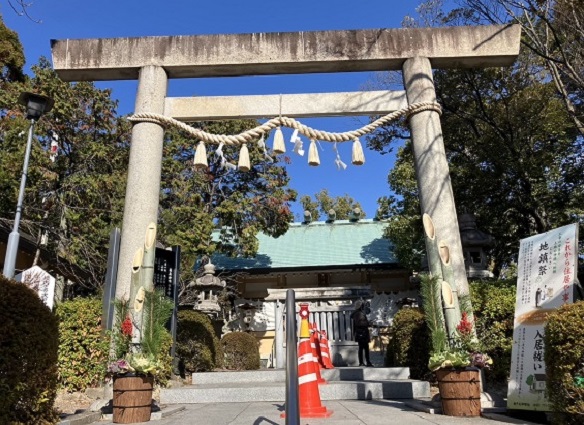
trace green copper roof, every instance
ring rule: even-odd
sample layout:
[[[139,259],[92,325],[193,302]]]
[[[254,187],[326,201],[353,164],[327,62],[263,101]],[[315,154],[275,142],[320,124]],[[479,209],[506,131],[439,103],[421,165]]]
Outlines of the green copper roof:
[[[360,220],[356,222],[347,221],[323,222],[313,222],[308,224],[298,223],[291,224],[288,232],[278,238],[274,238],[261,233],[257,235],[259,242],[259,249],[255,258],[232,258],[220,255],[214,255],[212,261],[219,269],[232,270],[268,269],[312,267],[341,267],[363,265],[397,265],[397,261],[393,254],[389,240],[382,238],[386,223],[370,220]]]

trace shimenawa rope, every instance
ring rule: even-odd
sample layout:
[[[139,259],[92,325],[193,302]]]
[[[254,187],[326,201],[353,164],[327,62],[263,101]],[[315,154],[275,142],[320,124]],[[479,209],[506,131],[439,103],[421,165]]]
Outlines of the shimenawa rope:
[[[408,116],[424,111],[435,111],[441,114],[441,108],[439,104],[432,102],[422,102],[412,104],[407,107],[388,114],[358,129],[341,133],[332,133],[311,128],[292,118],[283,116],[273,118],[261,125],[236,135],[212,134],[196,128],[177,120],[160,114],[150,113],[137,113],[127,119],[132,122],[148,122],[166,126],[176,126],[204,143],[235,145],[247,143],[260,138],[275,128],[284,126],[296,130],[311,140],[325,141],[334,143],[352,141],[364,135],[372,132],[379,127],[403,116]]]

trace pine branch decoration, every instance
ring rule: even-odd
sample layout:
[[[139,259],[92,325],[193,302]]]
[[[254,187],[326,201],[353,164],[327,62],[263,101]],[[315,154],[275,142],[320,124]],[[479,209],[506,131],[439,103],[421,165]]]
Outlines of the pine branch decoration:
[[[446,347],[447,343],[447,339],[444,322],[440,313],[442,310],[442,306],[439,279],[426,274],[421,275],[421,296],[423,300],[423,305],[425,320],[430,332],[433,352],[437,353],[443,351]]]
[[[168,332],[165,327],[172,314],[174,306],[173,302],[164,296],[164,293],[160,290],[146,291],[143,313],[143,323],[142,352],[146,355],[150,355],[157,359],[160,353],[164,335]]]
[[[121,331],[122,325],[129,313],[129,302],[125,299],[116,299],[113,301],[114,307],[114,321],[112,333],[113,343],[112,351],[109,355],[113,354],[114,358],[121,358],[125,356],[130,349],[131,338],[126,337]]]

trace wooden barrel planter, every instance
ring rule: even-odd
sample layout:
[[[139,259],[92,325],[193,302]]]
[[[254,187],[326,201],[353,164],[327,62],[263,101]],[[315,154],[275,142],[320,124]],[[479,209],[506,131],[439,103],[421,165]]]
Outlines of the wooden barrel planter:
[[[151,376],[137,376],[125,375],[114,377],[113,385],[113,422],[116,423],[128,424],[133,423],[146,422],[150,420],[151,412],[152,395],[154,378]]]
[[[480,416],[481,411],[480,371],[475,368],[467,368],[465,369],[440,369],[436,371],[443,413],[450,416],[468,416],[466,417]]]

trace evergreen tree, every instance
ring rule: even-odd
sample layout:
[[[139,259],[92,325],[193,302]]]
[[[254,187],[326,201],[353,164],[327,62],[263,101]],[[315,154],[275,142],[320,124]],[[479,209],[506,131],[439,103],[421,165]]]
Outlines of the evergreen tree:
[[[321,217],[327,217],[330,210],[335,210],[335,220],[346,220],[351,218],[351,213],[358,207],[362,212],[362,208],[359,202],[355,201],[352,197],[347,194],[340,196],[332,197],[329,193],[327,189],[322,189],[314,195],[314,201],[308,194],[301,197],[300,202],[304,210],[311,213],[312,220],[317,220]]]
[[[24,58],[18,37],[0,22],[0,150],[0,220],[7,229],[12,227],[22,168],[28,123],[17,100],[21,92],[26,91],[47,95],[55,101],[53,109],[40,120],[35,127],[32,153],[30,159],[21,230],[32,236],[50,256],[44,259],[50,273],[56,269],[74,276],[87,287],[95,289],[102,285],[106,269],[109,235],[112,229],[121,226],[125,191],[131,124],[117,113],[117,101],[111,98],[111,91],[96,88],[91,82],[69,83],[61,81],[44,58],[33,69],[33,75],[29,77],[22,73]],[[208,146],[209,169],[195,172],[192,163],[196,141],[187,138],[172,128],[165,133],[159,224],[161,242],[167,245],[181,245],[184,259],[182,270],[188,281],[196,257],[219,251],[232,255],[251,256],[257,251],[256,234],[261,231],[276,237],[285,233],[292,218],[290,203],[295,200],[296,193],[288,187],[289,178],[284,167],[267,159],[257,143],[248,144],[252,169],[246,173],[223,168],[219,157],[214,154],[218,146]],[[207,122],[195,124],[213,133],[235,134],[258,124],[254,121],[231,121],[227,122]],[[236,164],[240,148],[224,146],[225,158]],[[49,154],[51,144],[57,142],[58,154],[53,163]],[[223,229],[221,239],[213,241],[210,234],[217,228]]]
[[[183,277],[185,283],[193,277],[191,271],[196,259],[218,252],[233,256],[249,257],[256,254],[258,247],[257,232],[262,232],[275,237],[285,234],[292,219],[290,205],[296,198],[296,192],[288,187],[289,178],[286,169],[276,160],[267,159],[257,143],[248,143],[251,169],[245,173],[223,165],[221,157],[217,153],[218,145],[206,145],[209,168],[202,170],[195,170],[192,165],[197,141],[186,138],[175,130],[169,130],[166,137],[163,167],[160,224],[161,238],[169,245],[182,245],[185,273]],[[215,134],[237,134],[257,125],[255,120],[233,120],[221,122],[200,122],[193,125]],[[238,163],[240,146],[225,146],[221,147],[225,158],[233,166]],[[211,233],[216,229],[220,229],[220,238],[214,240]]]
[[[469,212],[476,215],[478,226],[495,237],[496,244],[491,253],[495,274],[516,255],[520,239],[570,223],[582,221],[584,200],[584,168],[583,141],[570,113],[563,106],[563,100],[545,68],[541,67],[537,56],[525,49],[513,67],[476,70],[438,70],[433,73],[438,100],[443,108],[441,122],[458,213]],[[411,149],[407,143],[399,152],[396,166],[389,174],[390,186],[397,196],[380,200],[389,223],[387,234],[397,246],[397,254],[402,264],[418,268],[423,239]],[[389,150],[391,143],[408,134],[403,122],[393,124],[370,138],[371,146],[380,151]],[[458,11],[449,15],[438,14],[443,23],[469,23],[467,15]]]

